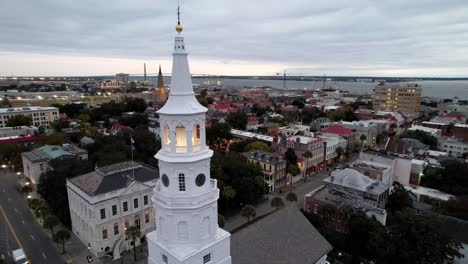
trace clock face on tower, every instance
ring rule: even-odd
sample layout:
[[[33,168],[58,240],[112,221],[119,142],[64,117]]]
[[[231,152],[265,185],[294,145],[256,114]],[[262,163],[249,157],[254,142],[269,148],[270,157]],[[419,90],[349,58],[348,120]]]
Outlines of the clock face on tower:
[[[167,175],[165,174],[163,174],[161,178],[162,182],[165,187],[168,187],[169,185],[169,179]]]
[[[205,182],[206,180],[206,176],[204,174],[201,174],[197,175],[197,176],[195,180],[195,182],[198,187],[202,186]]]

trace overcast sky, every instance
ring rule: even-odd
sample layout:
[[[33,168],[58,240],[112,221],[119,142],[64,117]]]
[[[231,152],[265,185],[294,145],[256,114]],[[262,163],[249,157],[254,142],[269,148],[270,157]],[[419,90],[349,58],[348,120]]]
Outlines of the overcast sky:
[[[190,56],[192,74],[269,75],[283,71],[316,75],[405,76],[468,77],[468,0],[381,0],[377,1],[351,0],[181,0],[181,21],[184,28],[183,33]],[[148,72],[156,72],[158,64],[162,64],[163,72],[170,73],[172,44],[175,33],[177,1],[172,0],[0,0],[0,75],[110,75],[118,72],[143,73],[143,63],[147,62]]]

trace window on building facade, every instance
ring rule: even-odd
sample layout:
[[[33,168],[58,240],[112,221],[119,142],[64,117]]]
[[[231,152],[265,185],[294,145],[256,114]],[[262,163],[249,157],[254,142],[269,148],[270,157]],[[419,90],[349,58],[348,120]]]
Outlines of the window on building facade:
[[[170,143],[169,127],[166,123],[164,126],[164,141],[165,145],[169,145]]]
[[[168,257],[167,256],[163,254],[162,257],[162,259],[164,263],[168,263]]]
[[[105,213],[105,209],[103,208],[104,209],[100,209],[100,215],[101,219],[105,219],[106,215]]]
[[[117,205],[112,205],[112,214],[113,216],[117,215]]]
[[[144,198],[144,205],[147,205],[148,203],[148,195],[146,195],[142,198]]]
[[[179,176],[179,191],[186,191],[185,176],[183,173],[180,173]]]
[[[145,213],[145,223],[149,223],[149,213],[147,210]]]
[[[134,208],[138,208],[139,204],[138,206],[138,198],[136,198],[133,200],[134,204]]]
[[[102,239],[107,239],[108,238],[107,227],[103,227],[102,232]]]
[[[119,233],[119,225],[120,224],[116,223],[114,225],[114,235],[118,235]]]
[[[208,254],[204,256],[203,259],[203,263],[205,264],[210,262],[211,260],[211,254]]]
[[[126,212],[128,211],[128,202],[123,202],[123,211]]]
[[[129,226],[129,221],[127,218],[124,223],[125,228],[126,230]]]

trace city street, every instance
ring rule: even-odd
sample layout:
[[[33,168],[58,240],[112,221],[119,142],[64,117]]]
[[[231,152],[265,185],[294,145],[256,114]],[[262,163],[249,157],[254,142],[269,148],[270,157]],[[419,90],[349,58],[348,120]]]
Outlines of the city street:
[[[53,243],[46,235],[40,226],[36,221],[29,209],[23,194],[19,192],[16,188],[17,175],[4,169],[0,170],[0,212],[0,257],[4,257],[9,264],[12,260],[11,251],[22,246],[26,253],[32,264],[46,263],[47,264],[63,264],[65,261],[51,243]]]
[[[292,191],[297,194],[298,198],[297,204],[299,208],[303,208],[304,199],[304,195],[318,188],[323,185],[322,180],[327,177],[329,172],[325,170],[320,173],[310,176],[308,176],[306,182],[299,181],[293,184],[293,188]],[[275,209],[271,207],[270,202],[273,197],[280,196],[286,202],[285,198],[289,190],[285,190],[280,194],[276,193],[271,195],[269,195],[269,199],[255,206],[256,208],[256,215],[259,216],[272,212]],[[246,219],[244,218],[239,213],[235,215],[226,219],[225,228],[228,232],[246,223]]]

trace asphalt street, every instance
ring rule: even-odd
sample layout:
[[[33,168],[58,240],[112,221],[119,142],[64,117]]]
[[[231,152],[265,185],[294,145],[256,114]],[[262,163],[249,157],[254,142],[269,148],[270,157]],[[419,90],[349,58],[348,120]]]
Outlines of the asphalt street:
[[[52,244],[53,242],[46,235],[40,226],[35,220],[27,205],[27,202],[23,194],[16,189],[17,175],[2,168],[0,172],[0,204],[1,208],[0,219],[0,257],[4,256],[8,263],[12,262],[11,251],[20,247],[24,248],[25,252],[32,264],[62,264],[66,262]]]

